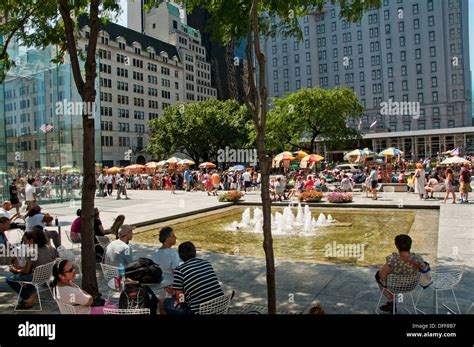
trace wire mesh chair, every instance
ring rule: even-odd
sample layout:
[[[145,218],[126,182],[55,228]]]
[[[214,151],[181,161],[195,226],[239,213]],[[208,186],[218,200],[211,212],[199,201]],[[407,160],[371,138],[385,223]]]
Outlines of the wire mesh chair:
[[[17,304],[15,307],[14,311],[25,311],[17,308],[18,304],[21,299],[21,293],[24,287],[29,285],[34,286],[38,295],[39,306],[39,310],[27,310],[30,311],[42,311],[42,306],[39,287],[46,284],[47,288],[52,296],[51,289],[49,284],[52,274],[53,267],[56,261],[55,261],[42,265],[36,267],[33,272],[33,277],[31,281],[17,281],[22,286],[18,295]]]
[[[95,236],[99,244],[103,249],[104,250],[101,261],[104,262],[105,262],[106,249],[108,245],[109,245],[111,241],[110,240],[107,236]]]
[[[129,309],[120,309],[108,308],[104,308],[103,310],[104,314],[109,315],[150,315],[150,310],[149,308]]]
[[[71,236],[71,231],[65,230],[65,233],[67,237],[69,242],[71,245],[71,250],[74,251],[74,247],[77,246],[77,248],[79,248],[81,247],[81,243],[79,242],[73,242]]]
[[[463,274],[463,269],[458,267],[454,267],[450,268],[437,268],[436,271],[433,271],[432,278],[432,283],[429,287],[434,290],[434,293],[436,315],[439,312],[438,307],[439,306],[438,299],[438,291],[444,291],[451,290],[457,309],[457,313],[460,314],[461,312],[454,292],[454,288],[458,285],[462,278]],[[444,296],[442,299],[442,305],[446,308],[451,312],[456,313],[455,311],[445,304],[443,302]],[[419,293],[417,300],[417,304],[419,300],[424,290]],[[424,312],[418,309],[418,311],[424,313]]]
[[[56,300],[59,310],[61,314],[73,315],[80,314],[89,314],[90,312],[90,307],[88,308],[89,310],[89,312],[77,312],[76,308],[77,306],[69,304],[61,303],[60,301]]]
[[[100,263],[101,267],[104,278],[105,279],[108,290],[108,294],[107,299],[109,300],[111,295],[113,292],[117,292],[119,291],[113,289],[108,285],[111,280],[115,279],[115,277],[119,276],[119,268],[114,266],[109,265],[104,263]]]
[[[233,290],[232,293],[224,295],[208,301],[200,304],[199,309],[199,315],[222,314],[227,314],[229,310],[230,303],[235,293]]]
[[[410,294],[411,300],[414,308],[414,312],[416,315],[417,311],[416,304],[413,297],[412,293],[416,288],[419,283],[420,278],[421,274],[417,271],[416,273],[407,275],[408,274],[389,274],[387,277],[387,285],[382,291],[377,305],[375,311],[376,314],[379,314],[379,307],[381,302],[384,295],[384,290],[388,291],[394,297],[393,306],[393,314],[397,313],[396,312],[396,302],[403,302],[403,294]],[[410,313],[408,309],[406,310]]]

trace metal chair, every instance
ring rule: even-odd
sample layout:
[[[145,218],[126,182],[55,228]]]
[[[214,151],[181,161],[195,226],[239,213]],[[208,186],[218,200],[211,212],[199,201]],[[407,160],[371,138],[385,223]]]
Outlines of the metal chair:
[[[36,310],[29,309],[28,311],[42,311],[42,306],[39,287],[46,284],[47,288],[52,296],[51,289],[49,284],[52,274],[53,267],[56,261],[55,261],[42,265],[36,267],[33,272],[33,277],[31,281],[17,281],[22,286],[18,295],[17,304],[15,307],[14,311],[23,311],[25,310],[20,310],[16,308],[21,299],[21,293],[24,287],[28,285],[34,286],[38,294],[38,298],[40,309]]]
[[[115,292],[119,292],[116,290],[114,290],[108,286],[109,282],[119,275],[119,268],[114,266],[109,265],[104,263],[100,263],[103,275],[107,285],[108,291],[107,299],[109,300],[112,293]]]
[[[106,250],[107,246],[109,245],[111,241],[110,240],[107,236],[95,236],[99,244],[103,249],[104,250],[101,261],[104,262],[105,262],[105,258]]]
[[[235,293],[233,290],[232,293],[224,295],[208,301],[200,304],[199,309],[199,315],[220,314],[227,314],[229,310],[230,303]]]
[[[392,294],[394,299],[393,304],[393,314],[397,313],[396,312],[396,301],[403,302],[403,294],[410,294],[414,310],[415,315],[417,312],[416,304],[413,298],[412,291],[414,291],[419,283],[421,273],[417,271],[416,273],[408,275],[404,274],[389,274],[387,277],[387,287],[383,290],[381,292],[379,300],[375,310],[375,314],[379,314],[379,307],[383,297],[384,297],[384,290],[385,290]],[[406,310],[410,313],[408,309]],[[399,300],[401,297],[401,301]]]
[[[90,314],[90,307],[88,308],[89,310],[89,312],[82,312],[80,313],[76,311],[76,305],[73,305],[62,303],[57,300],[56,300],[59,310],[61,314],[70,314],[74,315],[77,314]]]
[[[81,247],[81,243],[79,242],[73,242],[71,236],[71,231],[65,230],[65,233],[71,245],[71,250],[74,251],[74,247],[77,246],[79,248]]]
[[[438,307],[438,291],[442,292],[447,290],[451,290],[457,309],[457,313],[459,314],[461,313],[454,291],[454,287],[456,287],[461,280],[463,275],[463,269],[458,267],[454,267],[450,268],[439,268],[433,272],[432,277],[433,282],[429,287],[434,290],[435,305],[436,315],[439,312]],[[452,313],[456,313],[455,311],[448,306],[442,302],[442,305],[446,308]],[[425,291],[424,290],[419,293],[417,300],[417,304],[423,292]],[[426,313],[422,311],[418,309],[419,312]]]
[[[120,309],[108,308],[104,308],[103,311],[105,315],[150,315],[150,310],[149,308],[131,309]]]

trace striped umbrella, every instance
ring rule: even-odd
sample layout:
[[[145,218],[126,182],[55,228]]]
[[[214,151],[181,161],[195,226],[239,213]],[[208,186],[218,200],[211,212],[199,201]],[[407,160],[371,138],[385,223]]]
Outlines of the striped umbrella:
[[[301,159],[307,156],[309,154],[304,151],[300,150],[300,151],[293,152],[293,155],[296,156],[297,159]]]
[[[159,166],[157,162],[151,161],[153,162],[149,162],[145,164],[145,167],[148,169],[155,169]]]
[[[165,160],[161,160],[163,161],[160,161],[156,164],[161,167],[166,165],[167,163],[167,161]]]
[[[391,147],[379,153],[378,156],[392,156],[403,155],[404,153],[400,150],[393,147]]]
[[[216,168],[216,165],[210,162],[203,162],[205,163],[201,163],[199,166],[199,168]]]
[[[193,165],[196,163],[192,160],[188,159],[183,159],[179,161],[178,164],[179,165]]]
[[[169,158],[167,161],[166,159],[166,163],[171,164],[176,164],[180,162],[181,160],[180,158],[176,157],[173,157]]]
[[[305,162],[319,162],[325,159],[321,156],[316,154],[310,154],[306,156],[300,161]]]
[[[284,151],[284,152],[277,154],[274,158],[275,161],[288,160],[293,160],[296,158],[293,155],[293,153],[288,151]]]
[[[145,166],[140,164],[132,164],[134,165],[130,165],[126,167],[125,166],[125,170],[130,171],[136,171],[140,172],[144,170],[142,169],[145,169]]]

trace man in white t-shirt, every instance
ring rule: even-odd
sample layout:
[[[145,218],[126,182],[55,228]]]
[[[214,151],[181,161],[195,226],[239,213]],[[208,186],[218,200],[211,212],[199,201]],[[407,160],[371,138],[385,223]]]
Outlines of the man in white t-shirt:
[[[172,273],[176,267],[180,264],[180,260],[177,251],[171,248],[173,246],[176,244],[176,237],[174,231],[171,227],[165,227],[160,230],[159,240],[162,244],[162,247],[155,251],[152,256],[152,260],[159,265],[161,269],[165,272]]]
[[[247,192],[247,188],[250,188],[251,186],[251,173],[247,171],[242,174],[242,175],[244,186],[244,192]]]
[[[34,178],[30,178],[29,180],[28,178],[27,184],[25,188],[25,198],[27,206],[27,212],[36,202],[36,189],[33,184],[34,184],[35,179]]]
[[[128,243],[133,237],[133,231],[135,227],[128,225],[122,225],[119,230],[118,234],[120,239],[112,241],[106,248],[105,260],[106,264],[118,267],[122,265],[125,267],[133,261],[132,249]]]

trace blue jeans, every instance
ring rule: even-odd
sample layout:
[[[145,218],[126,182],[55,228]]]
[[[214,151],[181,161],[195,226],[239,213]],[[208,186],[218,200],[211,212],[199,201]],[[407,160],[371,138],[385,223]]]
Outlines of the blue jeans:
[[[21,298],[24,300],[28,299],[32,294],[36,291],[34,286],[28,285],[24,286],[22,291],[21,289],[21,285],[16,281],[31,281],[34,275],[30,274],[13,274],[8,277],[7,276],[6,282],[15,292],[20,293],[20,289],[21,291]]]
[[[166,313],[166,314],[173,315],[186,315],[193,314],[189,306],[185,305],[186,304],[180,305],[175,307],[174,305],[176,301],[174,298],[166,298],[163,303],[163,307]]]

